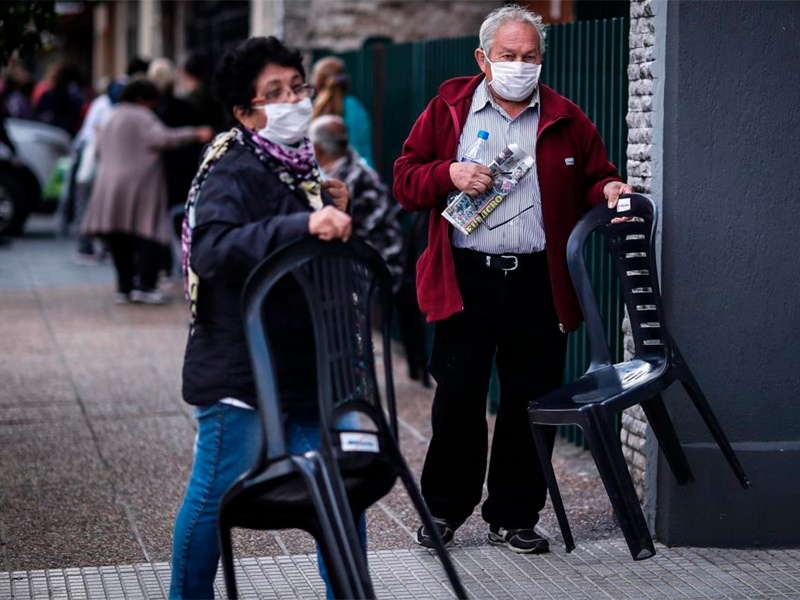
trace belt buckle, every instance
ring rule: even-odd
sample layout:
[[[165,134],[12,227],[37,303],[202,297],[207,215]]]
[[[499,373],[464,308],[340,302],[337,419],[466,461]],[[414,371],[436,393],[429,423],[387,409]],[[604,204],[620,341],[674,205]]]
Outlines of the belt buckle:
[[[512,267],[506,268],[502,268],[503,271],[512,271],[517,269],[518,267],[518,257],[515,255],[501,255],[501,258],[510,258],[514,260],[514,264]]]

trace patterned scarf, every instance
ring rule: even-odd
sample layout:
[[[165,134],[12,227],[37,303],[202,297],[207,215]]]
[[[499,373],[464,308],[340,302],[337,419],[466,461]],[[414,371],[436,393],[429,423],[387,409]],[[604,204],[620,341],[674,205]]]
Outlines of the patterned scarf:
[[[313,178],[313,171],[317,168],[317,164],[314,153],[313,146],[309,139],[305,138],[299,147],[295,149],[278,144],[264,138],[253,131],[249,131],[252,135],[251,139],[258,149],[268,154],[290,171],[294,172],[299,180],[307,180]]]
[[[196,209],[200,198],[203,185],[216,164],[234,145],[243,145],[276,174],[280,181],[293,191],[298,189],[304,193],[312,210],[319,210],[322,206],[320,173],[315,159],[311,142],[306,137],[296,150],[279,145],[262,138],[256,132],[241,126],[236,126],[229,131],[219,134],[205,149],[199,168],[191,184],[187,199],[182,227],[182,266],[185,297],[190,303],[193,332],[196,318],[196,310],[200,278],[191,268],[191,255],[192,232],[196,224]]]

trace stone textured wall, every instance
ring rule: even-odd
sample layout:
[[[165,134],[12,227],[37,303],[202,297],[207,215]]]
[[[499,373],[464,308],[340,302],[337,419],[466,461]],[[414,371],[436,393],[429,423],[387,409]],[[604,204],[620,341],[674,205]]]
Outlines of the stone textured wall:
[[[655,20],[651,0],[632,0],[630,12],[631,20],[629,36],[630,60],[628,69],[629,83],[629,94],[627,119],[628,129],[627,166],[628,180],[637,192],[648,193],[652,192],[653,106],[654,85],[652,70],[655,47]],[[634,406],[622,415],[621,438],[623,449],[640,501],[646,502],[646,461],[645,446],[647,430],[647,420],[640,406]],[[623,323],[625,354],[626,361],[632,356],[634,348],[627,312]]]
[[[631,0],[631,20],[629,37],[630,61],[628,69],[629,83],[629,97],[627,121],[629,129],[628,137],[627,162],[628,181],[639,191],[646,193],[651,192],[652,165],[653,115],[653,96],[654,86],[652,70],[655,48],[655,19],[652,9],[652,0]]]
[[[342,51],[358,49],[367,37],[381,36],[399,42],[477,35],[480,26],[486,14],[505,3],[495,0],[440,0],[432,2],[392,0],[292,0],[284,3],[283,23],[286,40],[294,46],[304,50],[320,48]]]

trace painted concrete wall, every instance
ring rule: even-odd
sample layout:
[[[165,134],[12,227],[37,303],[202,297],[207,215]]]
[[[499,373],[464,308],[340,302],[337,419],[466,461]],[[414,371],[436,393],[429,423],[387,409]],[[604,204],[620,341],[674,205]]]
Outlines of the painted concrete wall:
[[[664,119],[664,181],[662,275],[665,306],[677,342],[744,464],[754,488],[742,491],[683,392],[671,389],[667,399],[697,481],[684,490],[675,485],[663,458],[658,470],[659,488],[656,524],[660,538],[669,543],[742,546],[800,544],[800,367],[800,2],[682,1],[668,3]]]

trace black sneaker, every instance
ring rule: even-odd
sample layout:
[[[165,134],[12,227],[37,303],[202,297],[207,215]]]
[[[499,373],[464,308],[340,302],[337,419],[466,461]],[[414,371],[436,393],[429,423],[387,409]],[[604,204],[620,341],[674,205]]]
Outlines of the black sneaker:
[[[537,534],[534,529],[507,529],[502,527],[490,526],[490,531],[488,535],[489,542],[495,545],[507,545],[513,552],[536,554],[545,553],[549,551],[549,541]]]
[[[437,529],[445,547],[447,547],[452,544],[454,537],[455,530],[460,526],[460,523],[455,523],[445,519],[433,518],[434,525]],[[419,545],[429,548],[434,548],[434,539],[431,534],[427,531],[424,525],[417,530],[416,541]]]

